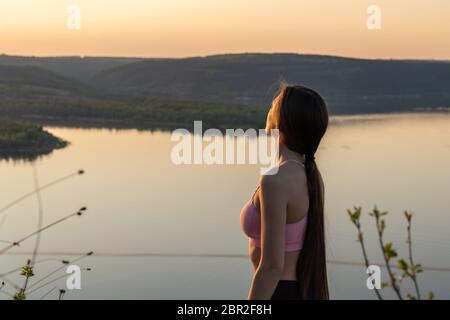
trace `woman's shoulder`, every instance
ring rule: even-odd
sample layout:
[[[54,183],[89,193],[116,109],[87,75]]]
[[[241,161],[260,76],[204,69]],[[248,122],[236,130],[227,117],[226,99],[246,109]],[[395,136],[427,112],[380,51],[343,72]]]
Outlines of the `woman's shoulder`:
[[[278,194],[282,194],[289,198],[293,195],[298,196],[299,192],[301,193],[303,189],[307,190],[307,179],[305,171],[300,169],[298,165],[294,163],[290,164],[288,163],[278,168],[277,174],[268,174],[260,176],[259,185],[261,189],[265,190],[265,193],[269,193],[273,196],[276,196]]]
[[[274,174],[270,174],[270,172],[267,174],[260,176],[259,180],[259,184],[261,188],[273,188],[278,187],[282,185],[282,178],[279,174],[279,170],[278,173]]]
[[[275,171],[269,171],[264,175],[260,176],[259,181],[259,186],[264,187],[271,189],[277,188],[282,190],[285,189],[290,189],[292,183],[298,184],[299,182],[306,181],[306,176],[304,170],[299,170],[298,164],[294,163],[290,164],[286,163],[288,164],[272,169]]]

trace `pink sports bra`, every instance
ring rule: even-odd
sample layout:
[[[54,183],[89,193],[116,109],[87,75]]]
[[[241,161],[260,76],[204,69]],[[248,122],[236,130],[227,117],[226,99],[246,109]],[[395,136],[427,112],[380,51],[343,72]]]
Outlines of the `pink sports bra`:
[[[261,247],[261,216],[257,209],[253,203],[253,196],[244,206],[241,211],[240,218],[241,227],[246,235],[249,237],[251,242],[253,242],[256,247]],[[293,223],[285,224],[285,252],[296,251],[300,250],[303,246],[303,242],[307,224],[307,215],[302,219]],[[282,162],[279,166],[280,166],[287,162],[294,162],[303,166],[303,163],[293,159],[289,159]]]

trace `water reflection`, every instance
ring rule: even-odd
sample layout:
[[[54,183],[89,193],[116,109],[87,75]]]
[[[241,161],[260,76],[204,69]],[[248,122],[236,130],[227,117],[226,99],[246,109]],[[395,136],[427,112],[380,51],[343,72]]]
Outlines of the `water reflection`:
[[[204,166],[175,166],[169,161],[172,144],[169,132],[152,132],[133,130],[90,130],[51,127],[48,131],[72,143],[68,147],[35,161],[42,185],[83,167],[87,174],[65,182],[43,192],[45,222],[51,222],[85,205],[90,209],[86,216],[50,230],[42,236],[41,252],[58,253],[55,257],[69,259],[71,255],[92,250],[104,255],[83,260],[82,267],[93,267],[90,273],[83,275],[83,290],[67,293],[66,298],[244,298],[251,276],[251,267],[246,258],[247,240],[239,228],[239,210],[257,185],[259,169],[258,165]],[[450,188],[450,114],[402,114],[333,122],[317,157],[326,185],[327,238],[330,261],[362,262],[354,228],[346,217],[346,208],[361,204],[367,213],[375,204],[390,211],[385,239],[393,241],[402,256],[406,254],[404,209],[414,210],[413,238],[417,262],[430,267],[450,268],[449,248],[450,202],[448,195]],[[358,265],[329,264],[330,284],[333,298],[374,298],[366,288],[364,268]],[[33,188],[31,164],[1,161],[0,166],[0,203],[4,204]],[[8,217],[0,230],[2,239],[16,239],[35,229],[37,218],[37,200],[32,197],[7,211]],[[438,298],[449,298],[450,275],[446,272],[426,271],[419,281],[425,292],[432,288]],[[382,261],[375,238],[374,222],[365,215],[362,220],[370,256],[374,262]],[[0,261],[0,270],[9,270],[24,263],[28,256],[6,255]],[[30,240],[14,252],[30,252],[34,244]],[[43,273],[55,267],[49,262],[39,266],[36,271]],[[225,257],[200,257],[206,254],[230,255]],[[158,256],[147,256],[155,252]]]

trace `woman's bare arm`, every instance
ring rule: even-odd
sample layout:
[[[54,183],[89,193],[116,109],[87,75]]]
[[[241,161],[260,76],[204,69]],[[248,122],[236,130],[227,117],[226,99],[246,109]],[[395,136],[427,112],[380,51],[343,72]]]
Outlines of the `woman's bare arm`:
[[[261,257],[259,265],[254,275],[249,293],[248,298],[252,300],[267,300],[271,298],[280,279],[283,271],[284,261],[284,250],[286,214],[287,203],[280,179],[276,175],[272,176],[262,176],[260,184],[261,232]]]

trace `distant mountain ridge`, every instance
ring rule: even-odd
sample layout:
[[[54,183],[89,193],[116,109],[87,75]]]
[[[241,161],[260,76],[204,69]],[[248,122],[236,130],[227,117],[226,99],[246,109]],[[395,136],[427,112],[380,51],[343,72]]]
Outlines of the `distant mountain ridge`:
[[[417,107],[436,107],[450,104],[450,63],[437,61],[379,60],[369,60],[328,56],[288,54],[233,54],[181,59],[148,59],[116,67],[99,72],[92,80],[95,85],[139,96],[166,96],[205,101],[215,101],[266,106],[271,100],[280,80],[312,87],[324,95],[333,112],[338,113],[366,113],[410,110]]]
[[[251,125],[263,123],[265,113],[281,81],[313,87],[323,95],[332,114],[359,114],[413,111],[420,108],[450,107],[450,61],[394,60],[372,60],[318,55],[245,53],[186,58],[147,58],[69,57],[25,57],[0,55],[0,115],[51,117],[66,119],[77,117],[135,122],[144,119],[161,123],[187,123],[194,119],[206,118],[219,126],[224,118],[227,124],[239,123]]]
[[[0,65],[33,66],[42,68],[64,77],[77,80],[84,81],[88,80],[96,74],[104,70],[137,61],[142,60],[138,58],[92,57],[67,56],[59,57],[45,57],[23,56],[0,55]]]
[[[31,65],[4,65],[0,64],[0,84],[18,87],[38,87],[59,90],[74,91],[74,92],[89,88],[88,85],[56,74],[46,69]]]

